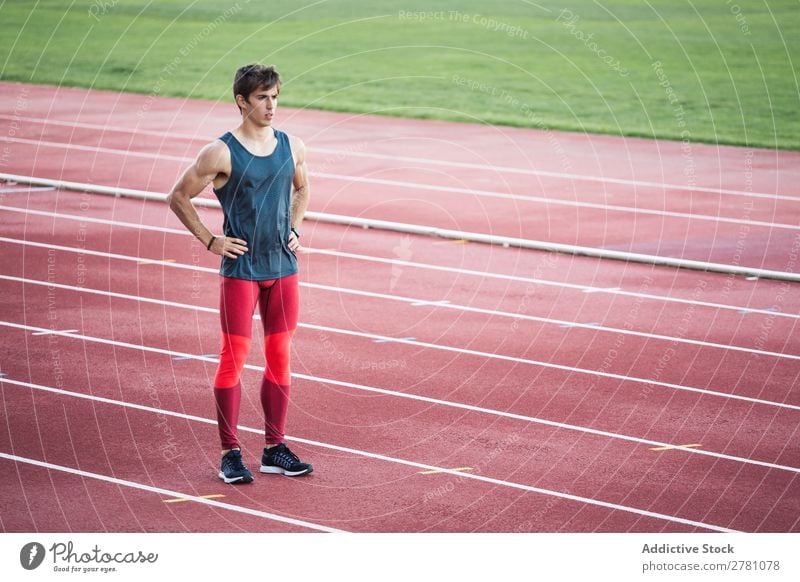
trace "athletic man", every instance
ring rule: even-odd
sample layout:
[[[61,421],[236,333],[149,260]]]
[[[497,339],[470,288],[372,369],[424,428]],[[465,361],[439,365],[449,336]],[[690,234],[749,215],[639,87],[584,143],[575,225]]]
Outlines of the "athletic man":
[[[301,462],[284,444],[284,431],[290,392],[290,341],[297,326],[299,301],[296,251],[299,247],[299,231],[310,197],[303,142],[271,127],[281,84],[279,76],[274,67],[252,64],[240,68],[234,76],[233,94],[243,120],[239,126],[203,148],[194,162],[177,182],[168,197],[169,206],[187,228],[210,252],[221,256],[220,316],[222,335],[220,362],[213,383],[222,453],[219,478],[228,483],[250,483],[254,478],[242,461],[237,429],[241,392],[240,378],[251,344],[253,312],[258,303],[264,334],[266,366],[261,385],[261,399],[265,422],[265,441],[260,472],[295,476],[311,473],[312,465]],[[203,224],[191,202],[211,182],[224,215],[223,235],[215,235]]]

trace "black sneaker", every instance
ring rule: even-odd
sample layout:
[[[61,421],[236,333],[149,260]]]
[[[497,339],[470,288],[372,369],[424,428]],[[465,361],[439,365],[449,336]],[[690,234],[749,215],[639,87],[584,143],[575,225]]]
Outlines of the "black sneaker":
[[[282,443],[269,449],[265,448],[263,452],[260,470],[261,473],[280,474],[287,476],[299,476],[313,472],[313,466],[309,464],[300,462],[299,458]]]
[[[253,475],[243,464],[240,450],[232,449],[222,457],[220,470],[218,477],[228,484],[234,484],[249,483],[253,481]]]

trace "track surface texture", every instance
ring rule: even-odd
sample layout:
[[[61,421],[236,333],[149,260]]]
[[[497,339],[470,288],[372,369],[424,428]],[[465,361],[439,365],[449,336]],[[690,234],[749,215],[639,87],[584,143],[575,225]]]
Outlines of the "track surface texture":
[[[800,532],[800,294],[795,283],[510,248],[307,220],[302,229],[300,326],[294,340],[288,444],[316,469],[304,479],[257,475],[254,484],[228,487],[216,478],[219,451],[211,386],[219,347],[217,259],[193,239],[163,203],[0,181],[0,314],[2,429],[0,433],[0,529],[6,532],[38,531],[289,532],[314,531],[391,532]],[[313,211],[318,212],[788,272],[797,271],[800,251],[800,153],[773,151],[279,109],[276,127],[303,138],[308,148]],[[201,146],[238,123],[234,105],[97,91],[0,83],[0,172],[166,194]],[[240,425],[245,461],[256,470],[264,433],[257,387],[265,364],[258,332],[244,375]],[[214,232],[221,232],[221,211],[202,207],[200,214]]]

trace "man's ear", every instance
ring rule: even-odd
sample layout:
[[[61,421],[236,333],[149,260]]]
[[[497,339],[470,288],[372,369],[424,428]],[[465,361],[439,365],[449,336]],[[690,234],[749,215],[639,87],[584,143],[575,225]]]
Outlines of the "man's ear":
[[[237,94],[235,98],[237,106],[241,109],[248,105],[248,103],[242,94]]]

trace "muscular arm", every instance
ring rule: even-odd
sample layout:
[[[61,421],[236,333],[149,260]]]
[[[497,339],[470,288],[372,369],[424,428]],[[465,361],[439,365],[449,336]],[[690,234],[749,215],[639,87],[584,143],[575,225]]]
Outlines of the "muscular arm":
[[[291,226],[299,232],[306,211],[308,207],[310,196],[310,189],[308,179],[308,173],[306,161],[306,151],[304,143],[300,140],[296,138],[292,138],[291,145],[295,158],[295,171],[293,181],[292,208],[292,222]],[[293,232],[289,238],[289,248],[293,251],[297,250],[300,246],[299,241]]]
[[[218,142],[213,142],[203,148],[192,165],[187,169],[172,189],[166,199],[170,207],[187,229],[206,246],[211,242],[214,235],[202,222],[191,200],[198,195],[216,178],[221,175],[227,175],[230,171],[230,158],[225,144]],[[247,251],[247,242],[239,239],[220,237],[215,238],[209,249],[216,254],[235,259]]]

